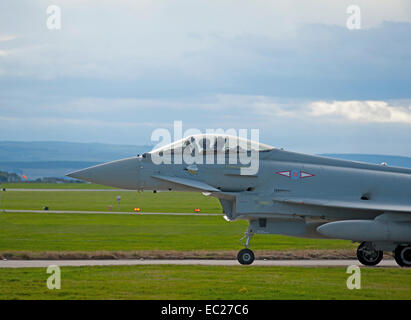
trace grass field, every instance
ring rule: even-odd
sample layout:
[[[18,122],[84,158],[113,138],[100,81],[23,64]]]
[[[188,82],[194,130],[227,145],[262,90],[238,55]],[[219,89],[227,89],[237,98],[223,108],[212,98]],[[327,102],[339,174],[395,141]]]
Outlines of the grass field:
[[[135,207],[141,208],[142,212],[184,212],[193,213],[195,208],[200,208],[202,213],[222,213],[221,205],[216,198],[203,196],[201,193],[187,192],[160,192],[156,193],[148,192],[127,192],[121,191],[115,192],[93,191],[75,192],[47,191],[43,192],[31,191],[24,192],[12,191],[2,192],[1,209],[13,209],[42,210],[46,205],[51,210],[103,211],[109,211],[109,206],[112,206],[114,212],[119,208],[115,197],[121,196],[121,212],[132,212]]]
[[[61,290],[50,290],[45,286],[48,275],[45,268],[13,269],[2,269],[0,280],[0,299],[189,299],[319,299],[411,299],[411,270],[382,268],[361,268],[361,290],[349,290],[346,286],[347,274],[345,268],[307,268],[285,267],[250,267],[238,266],[232,267],[210,266],[111,266],[109,267],[61,267]]]
[[[194,208],[201,208],[202,213],[221,213],[221,206],[216,199],[196,193],[169,193],[99,192],[19,192],[7,191],[2,193],[2,208],[13,209],[40,210],[47,205],[52,210],[78,210],[107,211],[110,205],[117,210],[116,195],[122,195],[121,210],[131,212],[134,207],[142,208],[143,214],[116,215],[32,213],[0,213],[0,256],[5,253],[14,253],[24,258],[28,254],[61,253],[75,256],[77,252],[90,254],[120,252],[165,252],[192,253],[205,252],[205,257],[212,257],[218,253],[227,251],[234,252],[242,248],[239,239],[247,228],[247,221],[227,222],[220,216],[164,216],[144,215],[144,212],[193,212]],[[0,269],[0,299],[313,299],[411,299],[411,270],[378,268],[372,269],[362,268],[362,289],[353,291],[346,288],[347,275],[344,268],[247,267],[241,266],[228,267],[216,266],[150,266],[66,267],[62,267],[62,290],[48,290],[46,286],[47,274],[45,268]],[[258,250],[275,250],[279,252],[318,250],[353,250],[355,245],[347,241],[304,239],[273,235],[256,235],[251,241],[251,248],[256,250],[257,258],[262,257]],[[73,187],[97,189],[102,186],[82,184],[57,185],[53,184],[30,184],[30,188],[45,188],[49,189]],[[3,186],[7,188],[15,188],[16,184]],[[23,188],[28,188],[27,184],[18,184]]]
[[[143,193],[98,191],[94,192],[65,192],[7,191],[2,193],[2,208],[9,209],[42,210],[46,205],[51,210],[74,210],[107,211],[110,205],[117,211],[116,195],[121,195],[121,212],[132,212],[134,207],[140,207],[143,214],[121,215],[66,214],[38,213],[0,213],[0,253],[29,251],[38,252],[52,251],[57,252],[73,252],[161,250],[188,251],[205,251],[238,250],[242,248],[239,240],[247,228],[247,221],[227,222],[220,216],[147,216],[143,212],[183,212],[192,213],[195,208],[200,208],[202,213],[221,213],[222,209],[217,199],[204,196],[200,193],[178,192]],[[251,248],[258,250],[274,250],[283,251],[311,249],[317,250],[354,249],[354,245],[348,241],[305,239],[274,235],[257,235],[252,239]],[[44,184],[38,187],[50,186],[54,189],[55,184]],[[66,184],[70,185],[84,185],[82,184]]]
[[[96,251],[105,250],[109,251],[126,250],[178,250],[182,251],[201,250],[236,250],[241,249],[240,239],[247,227],[246,221],[227,222],[220,216],[153,216],[137,214],[127,215],[59,214],[41,213],[0,213],[0,251]],[[274,235],[255,235],[252,240],[252,248],[261,250],[330,249],[347,249],[355,247],[350,241],[306,239]]]

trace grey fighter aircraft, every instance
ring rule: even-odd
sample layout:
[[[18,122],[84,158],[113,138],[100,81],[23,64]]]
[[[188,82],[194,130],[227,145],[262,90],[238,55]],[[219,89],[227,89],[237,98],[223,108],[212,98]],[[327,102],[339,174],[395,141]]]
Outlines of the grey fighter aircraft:
[[[411,169],[356,162],[290,152],[253,141],[232,136],[203,134],[191,136],[139,156],[106,163],[68,174],[71,177],[100,184],[127,189],[138,190],[191,191],[218,198],[222,206],[227,221],[244,219],[249,221],[249,227],[243,239],[245,248],[238,252],[238,261],[242,264],[251,264],[254,260],[254,253],[248,248],[252,234],[278,234],[298,237],[344,239],[360,243],[357,252],[358,261],[367,266],[377,265],[383,259],[383,251],[393,251],[396,262],[403,267],[411,267]],[[239,161],[241,157],[252,161]]]

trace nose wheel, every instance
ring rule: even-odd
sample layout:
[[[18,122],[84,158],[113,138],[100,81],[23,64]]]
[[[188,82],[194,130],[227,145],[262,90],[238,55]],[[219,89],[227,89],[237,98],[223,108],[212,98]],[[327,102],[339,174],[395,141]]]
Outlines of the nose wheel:
[[[245,233],[245,235],[240,241],[245,247],[245,248],[239,251],[237,257],[238,262],[243,265],[249,265],[253,263],[255,259],[255,258],[254,254],[252,250],[248,249],[249,242],[253,234],[250,230]],[[244,243],[241,241],[245,238],[246,238],[246,242]]]
[[[252,264],[255,258],[254,255],[253,251],[247,248],[244,248],[238,252],[237,258],[240,264],[244,265],[248,265]]]

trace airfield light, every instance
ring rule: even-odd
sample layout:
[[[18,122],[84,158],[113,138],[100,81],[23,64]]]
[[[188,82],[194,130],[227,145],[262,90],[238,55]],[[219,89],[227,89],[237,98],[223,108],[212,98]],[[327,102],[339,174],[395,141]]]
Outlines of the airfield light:
[[[195,208],[194,211],[195,212],[197,213],[200,212],[200,208]]]
[[[121,196],[118,196],[117,195],[116,200],[118,204],[118,210],[120,213],[120,208]]]
[[[136,207],[135,209],[134,207],[134,212],[139,212],[142,210],[138,207]]]

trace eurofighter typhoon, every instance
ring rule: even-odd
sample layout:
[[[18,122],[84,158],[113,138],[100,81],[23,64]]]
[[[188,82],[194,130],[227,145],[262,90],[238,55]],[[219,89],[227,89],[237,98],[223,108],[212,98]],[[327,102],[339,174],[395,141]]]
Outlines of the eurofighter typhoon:
[[[393,251],[396,262],[403,267],[411,267],[411,169],[363,163],[290,152],[246,139],[225,135],[193,135],[139,156],[106,163],[68,174],[71,177],[91,182],[120,188],[136,190],[201,192],[205,195],[216,197],[221,203],[226,220],[231,221],[241,219],[249,221],[249,227],[243,239],[244,248],[238,252],[238,261],[242,264],[251,264],[254,260],[254,253],[249,249],[250,239],[255,234],[278,234],[297,237],[343,239],[360,243],[357,252],[358,261],[367,266],[377,265],[383,259],[383,251]]]

